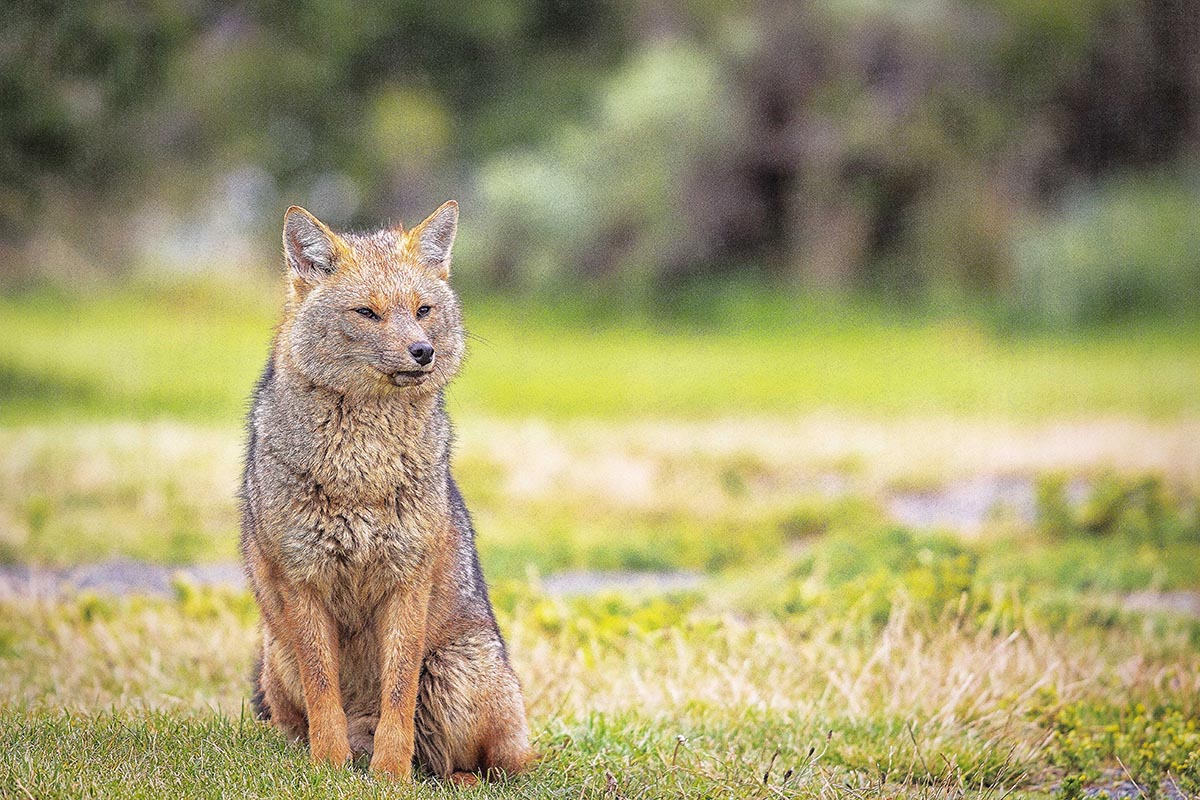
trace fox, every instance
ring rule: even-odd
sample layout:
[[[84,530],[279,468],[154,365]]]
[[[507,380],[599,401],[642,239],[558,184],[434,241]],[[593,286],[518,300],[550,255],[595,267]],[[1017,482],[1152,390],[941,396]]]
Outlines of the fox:
[[[449,200],[409,232],[400,225],[365,234],[336,232],[304,209],[293,205],[284,215],[283,240],[287,297],[266,365],[252,395],[241,493],[241,551],[249,584],[260,610],[261,635],[252,680],[252,710],[294,741],[307,743],[313,763],[339,765],[366,759],[372,772],[411,782],[415,763],[437,777],[466,785],[521,773],[534,760],[522,691],[496,621],[479,560],[472,521],[450,468],[452,432],[443,394],[463,363],[466,337],[460,303],[450,284],[451,252],[458,228],[458,204]]]

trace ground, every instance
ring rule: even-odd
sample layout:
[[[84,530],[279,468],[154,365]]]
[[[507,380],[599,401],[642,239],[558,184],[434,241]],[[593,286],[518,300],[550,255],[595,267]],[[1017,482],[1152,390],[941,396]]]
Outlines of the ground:
[[[1111,796],[1188,796],[1200,792],[1200,518],[1200,349],[1196,335],[1164,328],[1016,338],[980,322],[815,312],[799,322],[725,320],[709,329],[597,319],[570,329],[495,301],[476,312],[474,358],[449,400],[457,423],[456,468],[479,529],[482,560],[525,693],[542,761],[528,776],[474,794],[519,797],[1069,797],[1103,789]],[[248,715],[248,680],[257,613],[236,573],[238,418],[270,332],[270,302],[126,293],[83,301],[33,297],[0,302],[0,324],[37,334],[0,344],[0,617],[0,795],[20,797],[136,796],[379,797],[457,794],[426,777],[411,791],[361,771],[310,767],[305,753]]]

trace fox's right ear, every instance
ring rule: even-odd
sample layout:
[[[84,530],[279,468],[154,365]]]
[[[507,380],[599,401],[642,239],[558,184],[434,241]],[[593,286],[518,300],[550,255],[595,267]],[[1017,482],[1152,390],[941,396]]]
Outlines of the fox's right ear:
[[[285,214],[284,221],[283,242],[285,257],[294,275],[309,283],[315,283],[336,270],[337,235],[310,213],[298,206],[291,206]]]

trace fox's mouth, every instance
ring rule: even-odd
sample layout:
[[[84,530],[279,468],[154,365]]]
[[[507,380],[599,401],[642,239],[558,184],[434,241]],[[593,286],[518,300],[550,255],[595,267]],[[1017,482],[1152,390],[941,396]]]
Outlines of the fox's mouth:
[[[401,386],[409,386],[419,384],[428,378],[432,370],[408,370],[404,371],[398,371],[391,373],[392,382],[396,385]]]

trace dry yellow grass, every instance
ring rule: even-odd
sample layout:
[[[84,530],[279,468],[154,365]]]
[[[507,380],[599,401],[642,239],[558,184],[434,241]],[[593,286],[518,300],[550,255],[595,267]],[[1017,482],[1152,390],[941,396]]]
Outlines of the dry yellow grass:
[[[728,729],[729,747],[780,750],[788,765],[803,761],[805,747],[818,746],[827,767],[868,773],[886,768],[920,782],[944,771],[942,762],[922,768],[920,759],[940,759],[993,790],[1001,782],[1027,787],[1052,783],[1061,775],[1046,752],[1052,736],[1044,715],[1074,704],[1193,703],[1200,694],[1200,657],[1179,634],[1153,639],[1118,630],[1098,638],[1054,632],[1033,621],[1008,630],[985,629],[951,613],[932,625],[907,613],[902,597],[885,626],[868,634],[835,624],[816,627],[760,614],[737,614],[707,602],[667,624],[605,636],[603,615],[581,614],[558,601],[529,595],[501,617],[543,747],[556,748],[559,734],[577,735],[600,719],[632,720],[684,738],[718,725]],[[243,595],[184,591],[181,599],[153,601],[82,598],[55,603],[7,602],[2,606],[7,647],[0,653],[0,696],[5,707],[37,715],[69,710],[85,717],[104,712],[243,715],[248,691],[248,674],[255,633],[252,606]],[[731,753],[701,746],[691,755],[714,775],[729,771]]]
[[[483,521],[482,537],[523,536],[511,510],[531,506],[598,508],[614,513],[682,513],[700,517],[751,516],[796,503],[797,498],[853,493],[876,497],[895,487],[924,487],[976,475],[1032,475],[1054,470],[1083,475],[1108,470],[1131,473],[1153,472],[1190,487],[1200,482],[1200,421],[1156,422],[1113,419],[1025,426],[944,419],[911,419],[885,423],[820,415],[787,422],[737,419],[689,423],[518,422],[473,417],[460,421],[456,457],[464,490]],[[177,563],[236,559],[236,490],[240,473],[241,433],[229,430],[156,423],[0,430],[0,558],[73,563],[120,555]]]
[[[1196,552],[1190,540],[1159,550],[1134,541],[1078,539],[1060,543],[1050,565],[1021,562],[1023,548],[1052,546],[1031,531],[970,546],[892,536],[896,528],[852,502],[974,475],[1153,471],[1189,488],[1197,481],[1200,423],[1109,420],[1027,426],[919,419],[887,423],[815,415],[787,422],[752,420],[683,423],[519,422],[471,417],[460,421],[457,463],[479,524],[485,569],[495,580],[499,612],[547,762],[524,785],[548,796],[779,796],[998,797],[1014,785],[1027,794],[1149,752],[1133,768],[1147,785],[1183,763],[1200,715],[1200,625],[1181,615],[1119,611],[1119,591],[1195,588],[1193,570],[1176,570],[1165,560]],[[113,771],[109,758],[184,759],[156,776],[154,786],[169,786],[218,739],[231,755],[219,776],[227,793],[244,793],[247,773],[235,763],[296,757],[269,733],[241,726],[255,633],[255,611],[248,595],[181,584],[175,598],[72,596],[40,600],[0,596],[0,779],[57,796],[122,793],[141,780],[137,770]],[[158,424],[0,430],[0,546],[9,558],[71,563],[117,554],[168,562],[235,559],[240,436],[236,431]],[[629,566],[622,560],[709,570],[701,589],[668,598],[550,597],[525,568]],[[802,501],[836,494],[852,498],[850,510],[812,516]],[[370,783],[347,786],[337,783],[312,795],[378,796]],[[308,768],[297,758],[265,774],[291,775]],[[70,761],[71,748],[91,748],[96,764]],[[1108,563],[1130,560],[1106,585]],[[213,776],[196,769],[192,795]]]

